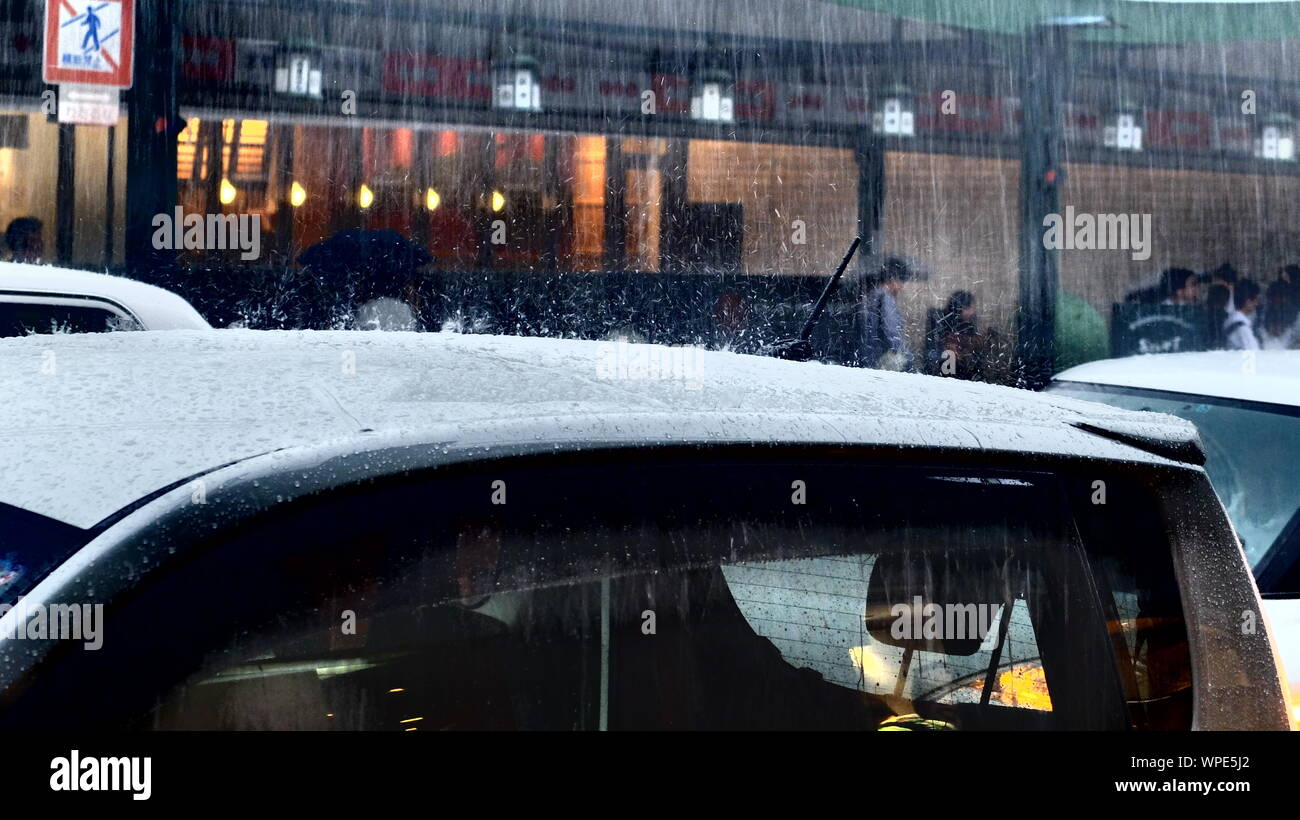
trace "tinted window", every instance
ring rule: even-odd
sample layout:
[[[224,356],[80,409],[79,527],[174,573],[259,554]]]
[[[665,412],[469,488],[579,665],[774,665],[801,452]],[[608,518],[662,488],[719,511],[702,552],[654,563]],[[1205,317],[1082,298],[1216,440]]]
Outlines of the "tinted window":
[[[92,306],[62,305],[30,303],[0,302],[0,337],[8,337],[52,333],[86,333],[138,329],[133,321],[106,309]]]
[[[298,509],[229,540],[141,592],[106,625],[104,650],[70,656],[74,663],[138,664],[116,694],[111,684],[88,694],[137,727],[172,729],[923,729],[1121,728],[1135,721],[1124,703],[1145,693],[1126,690],[1114,636],[1124,630],[1096,590],[1116,595],[1143,585],[1132,561],[1092,576],[1063,487],[1049,476],[989,477],[964,472],[815,464],[713,464],[522,468],[378,488]],[[1176,663],[1188,668],[1176,589],[1170,582],[1157,588],[1177,626]],[[49,703],[59,720],[77,719],[67,709],[80,698]],[[509,503],[492,505],[493,481],[504,481]],[[1153,552],[1154,565],[1170,577],[1167,550]],[[118,679],[67,669],[77,679]],[[20,714],[38,721],[39,703]]]

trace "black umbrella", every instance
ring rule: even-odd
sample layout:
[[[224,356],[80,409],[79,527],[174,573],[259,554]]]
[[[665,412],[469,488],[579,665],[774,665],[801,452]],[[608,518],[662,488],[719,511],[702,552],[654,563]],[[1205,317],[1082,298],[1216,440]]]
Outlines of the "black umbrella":
[[[391,229],[379,230],[354,229],[341,232],[304,250],[297,258],[298,262],[350,291],[363,290],[370,299],[376,296],[400,297],[402,288],[413,273],[431,261],[432,257],[424,248]]]

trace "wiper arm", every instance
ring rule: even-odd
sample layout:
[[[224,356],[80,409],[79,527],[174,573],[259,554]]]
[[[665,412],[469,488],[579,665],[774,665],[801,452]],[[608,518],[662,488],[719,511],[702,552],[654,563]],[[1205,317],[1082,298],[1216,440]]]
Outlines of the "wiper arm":
[[[777,358],[796,361],[806,361],[812,358],[813,353],[810,341],[811,335],[824,312],[831,297],[838,286],[847,267],[862,241],[860,235],[853,239],[847,252],[821,293],[798,336],[794,339],[779,341],[763,352]]]

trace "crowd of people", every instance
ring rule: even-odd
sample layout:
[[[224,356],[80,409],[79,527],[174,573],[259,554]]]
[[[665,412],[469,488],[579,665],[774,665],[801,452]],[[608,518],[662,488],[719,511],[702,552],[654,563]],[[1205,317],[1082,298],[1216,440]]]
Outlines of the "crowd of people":
[[[979,329],[974,296],[964,289],[953,292],[942,307],[928,309],[923,353],[916,355],[897,299],[908,282],[916,278],[914,269],[902,259],[888,258],[871,280],[859,304],[859,364],[869,368],[910,371],[975,380],[987,380],[995,349],[1004,341],[995,328]],[[1264,285],[1253,279],[1240,276],[1233,266],[1226,264],[1202,274],[1186,268],[1166,268],[1156,284],[1133,291],[1125,297],[1128,303],[1184,306],[1205,318],[1204,349],[1243,350],[1300,349],[1300,265],[1287,265],[1277,270],[1275,278]],[[1062,306],[1069,309],[1079,298],[1064,293],[1058,307],[1058,323],[1072,325],[1067,334],[1057,327],[1058,346],[1093,326],[1102,327],[1102,320],[1091,307],[1085,307],[1092,325],[1061,316]],[[1105,357],[1106,353],[1092,352],[1081,361]]]
[[[1174,305],[1204,308],[1206,315],[1206,349],[1251,350],[1292,349],[1300,347],[1300,265],[1285,265],[1278,270],[1273,280],[1264,285],[1253,279],[1240,276],[1232,265],[1225,264],[1203,274],[1184,268],[1167,268],[1155,285],[1131,292],[1125,300],[1132,303]]]

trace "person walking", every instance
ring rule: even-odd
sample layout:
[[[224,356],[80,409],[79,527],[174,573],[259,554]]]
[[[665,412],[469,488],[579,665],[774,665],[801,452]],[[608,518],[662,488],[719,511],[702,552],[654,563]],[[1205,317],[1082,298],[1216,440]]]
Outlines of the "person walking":
[[[1236,306],[1229,311],[1223,325],[1226,348],[1230,350],[1260,350],[1260,343],[1255,331],[1254,322],[1260,300],[1260,288],[1252,279],[1240,279],[1232,293]]]
[[[888,370],[914,370],[914,358],[906,338],[904,321],[896,299],[912,276],[912,270],[904,260],[891,256],[884,263],[874,279],[874,284],[860,303],[860,362],[864,367]]]

